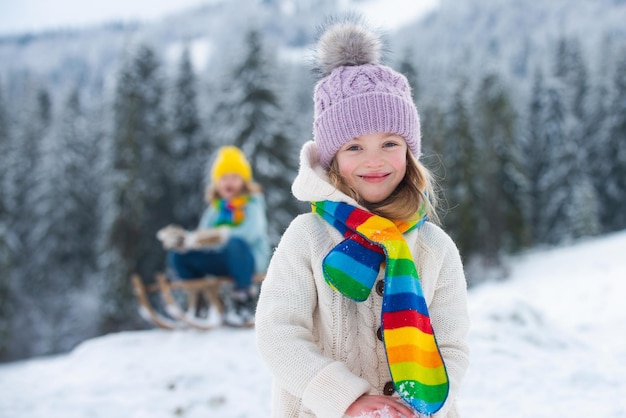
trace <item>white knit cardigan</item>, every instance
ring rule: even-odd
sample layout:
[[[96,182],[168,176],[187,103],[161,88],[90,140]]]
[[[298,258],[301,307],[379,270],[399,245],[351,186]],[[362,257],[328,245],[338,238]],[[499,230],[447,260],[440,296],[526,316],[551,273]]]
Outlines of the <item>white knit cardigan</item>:
[[[256,331],[258,350],[274,378],[272,416],[278,418],[301,417],[340,418],[351,404],[363,394],[382,394],[385,384],[391,380],[383,344],[377,337],[381,314],[382,297],[373,289],[367,300],[359,303],[349,300],[329,287],[322,275],[322,260],[333,247],[343,240],[340,233],[316,214],[308,213],[296,217],[285,232],[271,260],[262,288],[256,316]],[[466,283],[458,250],[448,235],[432,223],[426,222],[419,228],[405,234],[415,260],[436,338],[446,366],[450,382],[450,391],[445,406],[433,417],[458,418],[456,399],[461,381],[468,366],[468,348],[466,342],[469,325],[467,306]],[[295,197],[305,202],[324,200],[344,201],[355,206],[359,205],[330,185],[324,170],[319,166],[316,145],[311,141],[304,145],[301,153],[300,170],[292,188]],[[376,281],[384,279],[384,272],[382,268]]]

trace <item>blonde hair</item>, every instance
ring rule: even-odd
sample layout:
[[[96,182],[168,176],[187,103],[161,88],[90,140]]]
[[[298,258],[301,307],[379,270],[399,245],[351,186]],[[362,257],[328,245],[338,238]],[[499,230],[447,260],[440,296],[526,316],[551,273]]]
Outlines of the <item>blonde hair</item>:
[[[436,185],[432,175],[428,169],[415,158],[411,152],[407,149],[407,167],[405,176],[395,190],[383,201],[376,203],[371,203],[364,200],[345,181],[340,174],[336,158],[332,159],[328,172],[330,182],[339,190],[352,198],[371,212],[375,214],[391,220],[410,220],[424,204],[428,219],[435,223],[439,223],[439,218],[436,211],[437,204]]]
[[[262,193],[263,191],[262,186],[258,183],[251,181],[244,181],[244,185],[239,195],[253,194]],[[205,202],[210,205],[215,199],[220,199],[221,197],[218,193],[214,181],[213,183],[208,184],[205,190]]]

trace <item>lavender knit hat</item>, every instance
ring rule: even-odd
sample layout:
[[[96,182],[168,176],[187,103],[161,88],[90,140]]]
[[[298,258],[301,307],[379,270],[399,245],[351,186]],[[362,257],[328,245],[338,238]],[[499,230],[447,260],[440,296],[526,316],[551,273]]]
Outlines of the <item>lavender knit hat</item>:
[[[385,132],[400,135],[405,139],[413,155],[418,159],[421,153],[419,116],[412,99],[410,86],[405,76],[380,63],[381,41],[375,34],[356,22],[341,22],[330,25],[323,33],[318,42],[316,58],[318,67],[323,77],[316,85],[314,91],[314,139],[318,146],[321,165],[327,170],[333,157],[342,145],[356,137],[370,133]]]

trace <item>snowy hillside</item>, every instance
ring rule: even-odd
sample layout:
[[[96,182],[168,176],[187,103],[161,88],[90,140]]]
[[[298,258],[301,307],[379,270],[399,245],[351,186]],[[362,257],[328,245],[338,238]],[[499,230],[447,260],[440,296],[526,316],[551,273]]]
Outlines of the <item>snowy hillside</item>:
[[[451,0],[440,0],[439,6],[433,13],[401,29],[394,36],[397,51],[411,50],[419,62],[421,73],[429,78],[422,84],[426,90],[432,85],[435,91],[441,88],[441,79],[454,79],[459,73],[478,74],[488,70],[504,74],[511,78],[511,87],[517,86],[519,96],[529,89],[526,83],[538,68],[550,69],[553,61],[552,53],[559,38],[575,38],[581,41],[584,56],[591,58],[590,73],[607,74],[607,54],[611,55],[611,48],[625,41],[626,2],[616,0],[581,1],[557,0],[542,2],[522,0],[466,0],[462,2]],[[456,64],[460,61],[464,64],[460,67]]]
[[[511,278],[507,281],[486,283],[469,291],[472,328],[470,337],[471,365],[463,387],[460,401],[464,417],[499,418],[588,418],[626,418],[626,339],[624,335],[626,282],[626,231],[565,248],[529,253],[511,261]],[[190,331],[169,332],[157,330],[113,334],[85,342],[68,355],[27,361],[0,366],[0,416],[14,418],[153,417],[240,417],[257,418],[270,416],[271,379],[256,353],[253,330],[222,329],[209,333]]]

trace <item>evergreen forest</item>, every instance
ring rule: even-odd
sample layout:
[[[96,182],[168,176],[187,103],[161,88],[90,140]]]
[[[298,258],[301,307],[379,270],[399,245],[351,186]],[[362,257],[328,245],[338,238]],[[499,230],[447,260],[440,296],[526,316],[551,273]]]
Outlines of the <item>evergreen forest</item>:
[[[158,36],[133,37],[114,57],[114,69],[94,75],[86,65],[69,60],[62,65],[70,74],[11,68],[0,73],[0,362],[66,351],[85,339],[115,331],[144,327],[128,280],[136,272],[149,282],[164,267],[164,251],[155,236],[158,229],[172,223],[192,230],[204,208],[203,193],[209,165],[218,146],[231,143],[242,148],[252,163],[255,180],[263,186],[267,200],[271,242],[275,245],[293,217],[310,209],[290,195],[291,182],[297,173],[300,146],[312,138],[312,91],[316,79],[304,54],[313,40],[314,24],[301,31],[289,27],[290,49],[277,43],[276,24],[240,25],[238,35],[219,45],[218,57],[205,66],[194,63],[197,43],[181,37],[175,54],[165,54]],[[491,277],[505,278],[507,256],[538,247],[555,245],[626,229],[626,34],[606,30],[591,41],[575,31],[562,31],[534,48],[530,36],[515,44],[516,54],[503,54],[491,41],[475,46],[476,54],[468,57],[468,48],[429,60],[412,40],[436,18],[388,36],[390,52],[386,63],[404,73],[411,82],[422,125],[423,161],[437,178],[440,222],[457,244],[465,261],[470,286]],[[0,47],[30,44],[37,38],[0,39]]]

